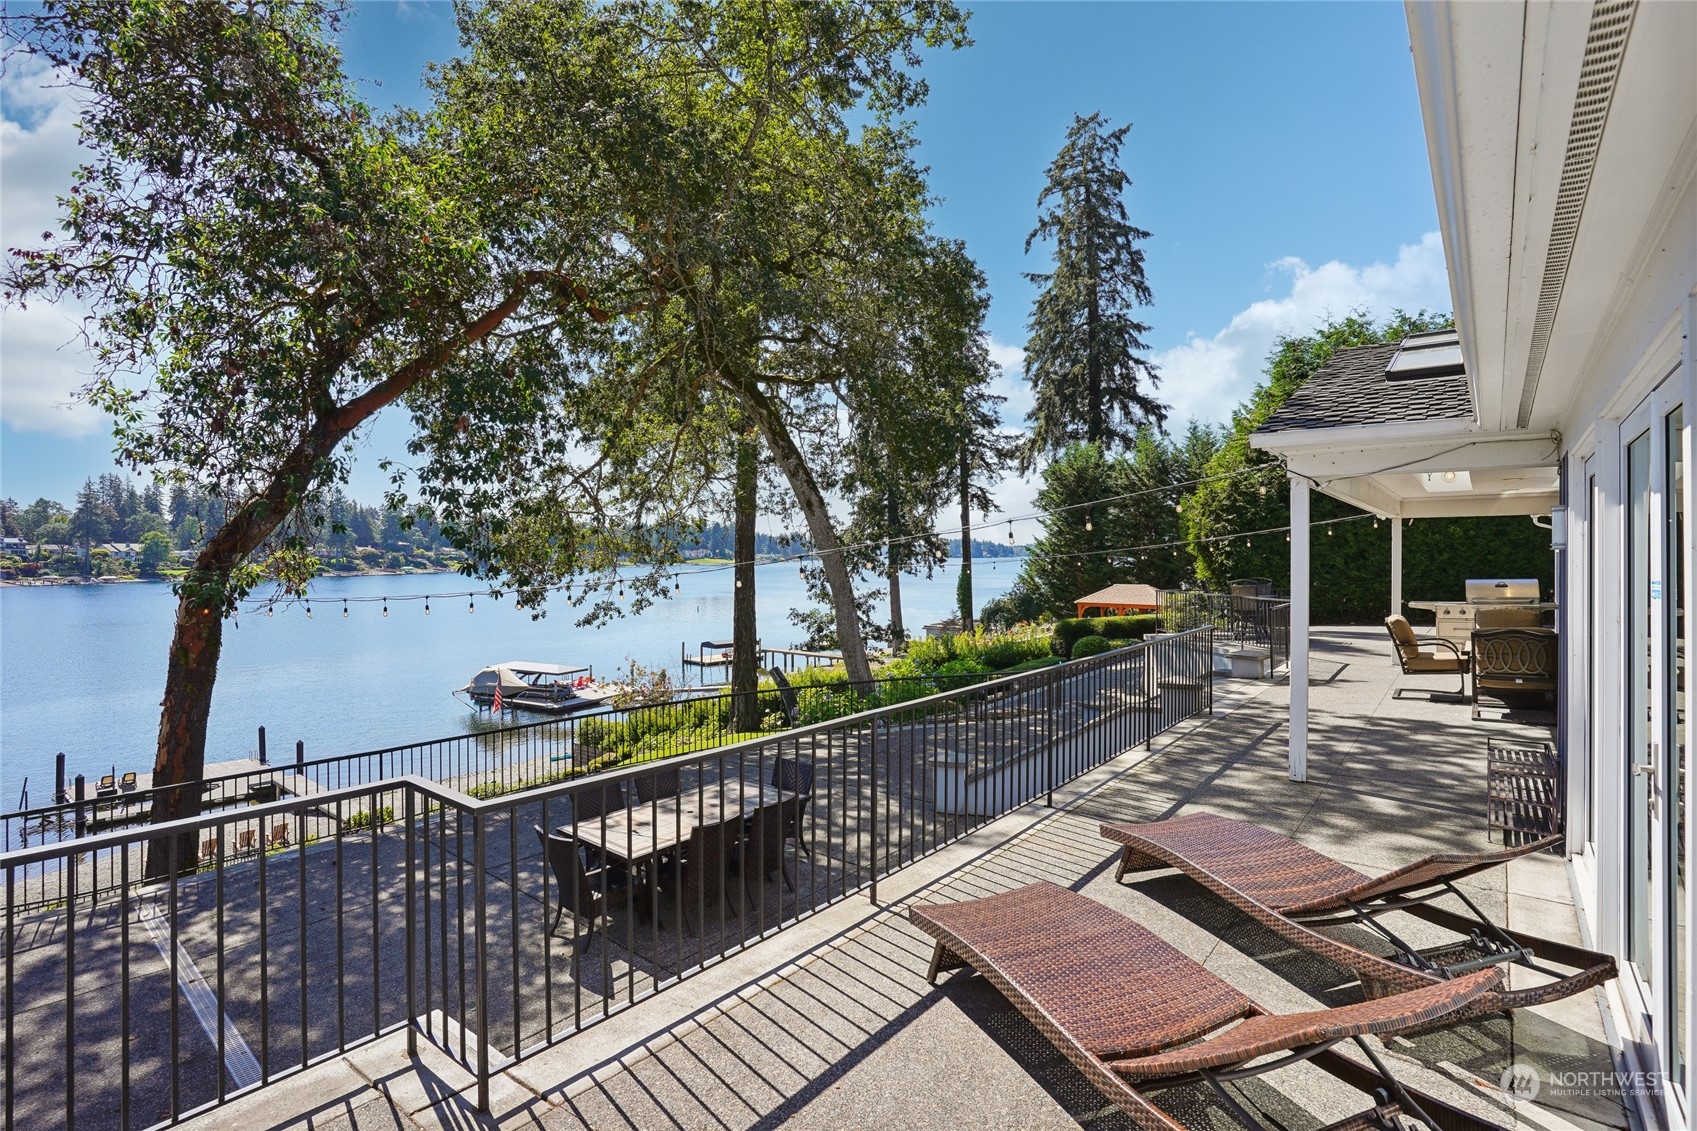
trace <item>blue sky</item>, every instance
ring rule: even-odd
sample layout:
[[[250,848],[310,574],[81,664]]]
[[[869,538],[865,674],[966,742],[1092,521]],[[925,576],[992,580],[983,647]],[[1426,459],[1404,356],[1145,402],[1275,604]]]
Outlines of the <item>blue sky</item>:
[[[1381,316],[1393,308],[1450,308],[1402,5],[1391,3],[989,3],[975,9],[972,47],[927,58],[931,101],[916,114],[922,160],[930,166],[938,232],[964,240],[989,277],[993,303],[988,326],[1013,419],[1030,404],[1018,366],[1033,289],[1020,272],[1045,269],[1039,250],[1022,254],[1044,172],[1074,114],[1100,110],[1115,124],[1134,123],[1123,152],[1131,220],[1152,232],[1145,267],[1157,301],[1143,313],[1177,425],[1191,417],[1222,422],[1253,385],[1275,334],[1306,330],[1322,317],[1362,306]],[[110,468],[110,439],[88,409],[65,409],[79,369],[67,314],[33,309],[7,312],[0,337],[0,492],[26,503],[43,494],[67,501],[85,476]],[[40,236],[74,155],[73,106],[17,67],[0,80],[0,221],[6,246]],[[343,40],[349,68],[371,103],[417,102],[422,65],[455,50],[451,9],[444,3],[357,4]],[[391,418],[363,437],[352,493],[375,502],[383,483],[377,459],[402,452],[404,423]],[[1011,481],[997,493],[1008,514],[1028,511],[1032,485]]]

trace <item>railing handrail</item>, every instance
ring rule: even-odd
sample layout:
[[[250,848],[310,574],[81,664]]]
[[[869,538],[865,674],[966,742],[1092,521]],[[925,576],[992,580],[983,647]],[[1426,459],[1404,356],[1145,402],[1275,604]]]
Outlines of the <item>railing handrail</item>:
[[[799,741],[824,732],[875,722],[883,716],[910,713],[970,691],[975,694],[1020,683],[1047,684],[1063,671],[1080,672],[1103,666],[1129,651],[1149,648],[1152,643],[1166,644],[1213,629],[1204,624],[1166,637],[1158,642],[1140,641],[1094,656],[1069,661],[1028,672],[1015,673],[896,704],[886,705],[777,732],[763,733],[725,745],[667,755],[665,761],[683,767],[743,754],[776,739]],[[579,790],[590,777],[603,786],[653,771],[655,760],[647,760],[588,773],[569,780],[484,799],[475,798],[446,784],[410,774],[358,785],[245,806],[239,812],[239,819],[246,821],[331,805],[340,801],[409,788],[473,814],[509,807],[515,799],[542,800]],[[228,810],[213,810],[168,822],[136,826],[0,853],[0,867],[29,864],[160,838],[231,821]]]

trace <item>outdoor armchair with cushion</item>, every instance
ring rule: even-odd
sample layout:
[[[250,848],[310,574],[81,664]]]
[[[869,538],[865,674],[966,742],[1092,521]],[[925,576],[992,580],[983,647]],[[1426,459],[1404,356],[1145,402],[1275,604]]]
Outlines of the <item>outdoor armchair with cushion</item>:
[[[586,945],[593,936],[596,927],[604,922],[606,898],[604,891],[596,891],[583,865],[578,842],[572,837],[547,833],[539,826],[532,826],[543,848],[547,863],[554,880],[554,910],[549,929],[550,935],[557,931],[562,917],[568,914],[572,917],[575,937],[577,924],[587,923],[587,931],[581,938]]]
[[[1610,956],[1492,924],[1454,882],[1550,847],[1560,838],[1544,838],[1498,852],[1431,854],[1374,879],[1284,836],[1251,823],[1202,812],[1150,823],[1103,824],[1101,836],[1124,846],[1115,882],[1130,872],[1175,867],[1290,942],[1357,972],[1368,998],[1438,983],[1476,969],[1511,963],[1545,976],[1549,981],[1490,990],[1471,1005],[1469,1013],[1495,1012],[1548,1003],[1615,978],[1616,962]],[[1402,940],[1382,919],[1393,913],[1406,914],[1459,936],[1441,946],[1419,949]],[[1385,958],[1315,931],[1314,926],[1360,926],[1383,939],[1391,953]],[[1446,896],[1462,906],[1460,912],[1434,904]]]
[[[1342,1007],[1285,1015],[1270,1014],[1223,980],[1125,916],[1068,889],[1043,881],[1013,891],[960,903],[913,906],[910,921],[937,941],[928,977],[934,983],[942,969],[968,965],[984,976],[1137,1126],[1155,1131],[1178,1131],[1185,1126],[1151,1100],[1152,1093],[1179,1086],[1205,1085],[1248,1128],[1265,1126],[1225,1084],[1305,1060],[1372,1098],[1373,1107],[1333,1127],[1399,1127],[1398,1116],[1405,1114],[1447,1131],[1473,1131],[1497,1126],[1400,1084],[1364,1037],[1431,1025],[1493,990],[1502,972],[1492,969],[1395,995]],[[1367,1065],[1342,1056],[1332,1046],[1352,1039],[1367,1059]]]
[[[1497,699],[1513,710],[1527,696],[1548,700],[1552,705],[1557,692],[1559,638],[1553,630],[1538,628],[1499,628],[1478,630],[1472,634],[1472,669],[1474,680],[1472,699],[1472,718],[1483,719],[1481,697]]]
[[[1393,642],[1393,652],[1404,675],[1456,674],[1461,681],[1455,693],[1419,688],[1397,688],[1391,697],[1400,699],[1406,691],[1421,692],[1432,698],[1452,695],[1465,697],[1468,660],[1451,641],[1436,637],[1424,640],[1418,637],[1405,617],[1395,613],[1384,620]],[[1431,645],[1436,651],[1424,651],[1422,645]]]

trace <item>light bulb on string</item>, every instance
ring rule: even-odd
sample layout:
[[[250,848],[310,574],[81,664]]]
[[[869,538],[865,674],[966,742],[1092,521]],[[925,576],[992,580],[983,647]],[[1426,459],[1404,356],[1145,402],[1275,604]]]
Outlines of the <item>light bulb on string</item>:
[[[382,614],[386,619],[389,615],[389,611],[386,597],[383,598]]]
[[[428,616],[431,615],[431,611],[428,599],[427,597],[424,606],[424,615]]]
[[[735,587],[739,589],[743,587],[743,581],[740,577],[735,580]]]
[[[473,598],[468,601],[468,614],[475,614],[475,599]]]
[[[266,615],[269,617],[274,617],[274,605],[268,604],[266,608]]]
[[[1094,529],[1091,515],[1087,510],[1084,526],[1085,532],[1090,532]]]
[[[344,598],[343,605],[343,613],[344,619],[348,619],[349,615],[348,602]]]
[[[1008,540],[1010,545],[1014,544],[1014,532],[1011,518],[1008,522]]]
[[[305,614],[308,619],[312,618],[312,613],[309,600],[305,604]]]

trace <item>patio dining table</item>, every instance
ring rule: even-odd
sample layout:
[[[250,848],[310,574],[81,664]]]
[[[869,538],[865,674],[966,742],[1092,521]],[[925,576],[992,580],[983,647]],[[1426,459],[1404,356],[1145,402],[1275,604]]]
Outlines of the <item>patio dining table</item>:
[[[658,916],[659,896],[652,865],[658,857],[688,843],[696,826],[720,823],[735,816],[749,817],[759,807],[801,800],[799,794],[750,783],[732,782],[713,787],[685,791],[681,795],[644,802],[572,825],[562,825],[555,830],[599,851],[605,856],[646,873],[652,914]]]

